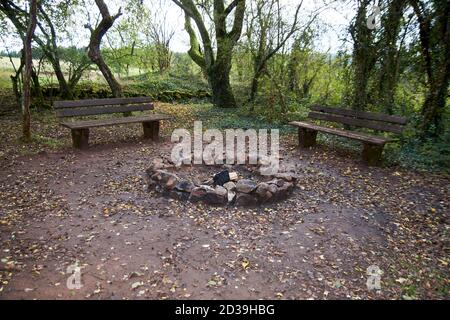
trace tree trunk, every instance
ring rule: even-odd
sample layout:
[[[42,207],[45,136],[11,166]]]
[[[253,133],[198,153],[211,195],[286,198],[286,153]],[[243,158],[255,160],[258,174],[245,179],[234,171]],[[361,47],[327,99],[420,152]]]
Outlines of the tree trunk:
[[[436,137],[445,132],[443,117],[444,111],[447,105],[447,99],[449,83],[450,74],[447,67],[447,73],[443,75],[443,79],[435,84],[433,83],[430,88],[423,106],[422,111],[423,120],[421,130],[424,133]],[[446,71],[442,71],[443,73]]]
[[[50,62],[51,63],[57,79],[60,90],[60,96],[65,99],[73,99],[73,93],[71,89],[69,87],[65,78],[61,67],[59,61],[56,61],[52,59]]]
[[[256,75],[256,73],[253,77],[252,82],[250,96],[249,101],[254,101],[256,97],[257,91],[258,93],[259,83],[259,76]]]
[[[221,108],[235,108],[237,105],[232,90],[230,83],[230,78],[231,62],[221,61],[217,61],[210,69],[208,73],[208,77],[210,85],[212,90],[213,96],[213,104]]]
[[[215,0],[213,3],[214,10],[213,14],[214,18],[215,36],[217,44],[217,48],[215,56],[210,35],[202,16],[198,10],[194,1],[190,0],[172,0],[185,12],[185,28],[189,35],[190,39],[190,50],[187,52],[192,59],[202,70],[208,77],[208,81],[211,87],[213,96],[213,102],[217,107],[226,108],[233,108],[237,106],[230,83],[230,74],[233,49],[239,39],[242,29],[245,10],[245,0],[237,0],[233,1],[225,8],[225,0]],[[233,11],[235,11],[234,18],[231,31],[227,32],[227,16]],[[191,19],[193,19],[196,25],[202,40],[203,48],[199,45],[196,33],[191,24]]]
[[[394,98],[398,77],[398,56],[397,41],[400,30],[400,21],[402,17],[404,8],[406,1],[404,0],[393,0],[389,7],[387,17],[383,24],[384,28],[383,47],[381,66],[379,80],[379,85],[380,103],[386,113],[393,114]]]
[[[12,84],[12,89],[15,97],[17,108],[21,108],[22,104],[22,95],[19,89],[19,75],[14,76],[12,75],[10,76]]]
[[[89,48],[88,56],[97,66],[107,82],[112,92],[113,96],[117,98],[122,96],[122,90],[120,85],[115,78],[113,74],[108,66],[105,62],[101,54],[99,47]]]
[[[112,92],[113,96],[117,98],[122,96],[122,89],[119,83],[118,83],[110,69],[104,60],[100,50],[100,46],[102,38],[106,33],[112,26],[115,20],[122,14],[120,10],[115,16],[111,16],[107,7],[103,0],[95,0],[98,7],[103,18],[95,29],[90,28],[90,26],[85,26],[91,30],[91,36],[89,45],[88,50],[88,56],[98,67],[108,84]]]
[[[263,74],[266,70],[266,61],[264,58],[264,53],[260,52],[256,58],[254,60],[254,65],[253,69],[254,69],[253,73],[251,90],[249,100],[251,103],[255,99],[259,89],[259,80]]]
[[[367,26],[367,7],[371,1],[368,0],[364,0],[359,3],[359,7],[354,26],[351,29],[351,34],[354,42],[353,57],[352,63],[354,68],[353,95],[353,101],[352,108],[355,110],[365,110],[367,105],[367,88],[371,70],[372,70],[374,60],[373,57],[373,35],[371,30]]]
[[[21,80],[21,76],[23,76],[23,72],[22,71],[24,67],[25,62],[24,51],[22,50],[21,58],[20,60],[20,64],[16,71],[15,75],[10,76],[12,84],[12,89],[15,96],[17,107],[20,109],[22,106],[22,97],[21,84],[22,84]],[[23,85],[22,88],[23,90]]]
[[[423,120],[419,127],[422,137],[430,136],[437,137],[444,133],[446,125],[443,120],[443,114],[446,107],[450,77],[450,30],[449,26],[450,6],[450,2],[440,2],[436,0],[434,10],[430,11],[424,10],[424,4],[417,0],[409,0],[419,21],[419,32],[421,47],[421,53],[427,78],[428,92],[422,110]]]
[[[27,142],[31,140],[31,118],[30,114],[31,94],[31,85],[32,63],[32,40],[36,26],[37,21],[36,17],[37,11],[37,0],[30,0],[29,20],[26,35],[24,39],[24,44],[25,62],[23,80],[23,96],[22,103],[23,125],[22,135],[23,140]]]

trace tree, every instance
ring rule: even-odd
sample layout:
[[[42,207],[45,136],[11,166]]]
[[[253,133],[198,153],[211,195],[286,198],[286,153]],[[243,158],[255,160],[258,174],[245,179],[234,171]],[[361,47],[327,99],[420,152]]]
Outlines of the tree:
[[[253,60],[253,72],[251,88],[249,100],[252,101],[255,99],[258,89],[260,78],[266,70],[267,64],[270,59],[274,57],[277,53],[286,43],[299,29],[298,22],[298,17],[303,1],[297,5],[292,23],[285,22],[282,17],[287,15],[287,10],[283,10],[279,0],[271,0],[269,1],[258,0],[250,2],[252,6],[249,14],[246,32]]]
[[[118,83],[110,69],[106,63],[101,53],[100,47],[102,38],[106,33],[113,25],[116,20],[122,15],[121,8],[115,16],[111,16],[107,7],[103,0],[95,0],[97,6],[99,10],[102,17],[101,21],[99,23],[95,29],[88,24],[84,26],[91,31],[90,42],[88,48],[88,56],[98,67],[108,84],[111,90],[114,97],[122,97],[122,89],[119,83]]]
[[[39,1],[37,5],[37,27],[40,34],[34,32],[33,39],[39,46],[48,61],[52,66],[60,88],[60,95],[64,98],[70,99],[73,98],[73,90],[81,77],[81,75],[89,65],[86,61],[75,68],[66,81],[61,64],[60,52],[57,41],[57,30],[55,23],[67,20],[69,12],[68,8],[72,3],[63,2],[56,5],[50,0],[47,1]],[[21,7],[12,0],[0,0],[0,11],[4,13],[15,27],[19,36],[23,39],[27,29],[27,23],[28,13]]]
[[[406,0],[392,0],[388,5],[387,13],[382,20],[382,25],[383,29],[380,44],[381,55],[380,60],[381,66],[380,68],[378,81],[379,87],[379,103],[385,113],[393,114],[394,96],[398,81],[398,76],[399,56],[400,50],[397,45],[397,43],[401,29],[401,22],[406,4]]]
[[[159,72],[162,73],[167,70],[170,66],[172,55],[170,48],[170,43],[175,33],[175,29],[171,28],[168,22],[167,11],[160,0],[157,10],[155,10],[149,23],[149,37],[152,41],[154,45],[158,64]]]
[[[226,6],[224,0],[214,0],[212,4],[212,17],[208,6],[208,2],[202,2],[194,3],[194,0],[171,0],[176,4],[184,11],[185,17],[185,28],[189,35],[191,48],[188,53],[194,62],[199,65],[207,76],[212,90],[213,98],[213,102],[217,107],[228,108],[237,107],[230,83],[230,75],[233,50],[241,35],[243,24],[245,9],[245,0],[234,0]],[[199,8],[205,8],[212,21],[214,29],[214,35],[209,32]],[[234,20],[230,31],[227,30],[227,18],[234,10]],[[191,24],[191,20],[193,20],[200,35],[202,46],[199,43],[196,32]],[[215,51],[212,39],[214,36],[216,44]]]
[[[112,70],[116,72],[118,79],[124,71],[128,77],[130,74],[130,67],[137,64],[141,50],[147,25],[149,20],[149,11],[144,5],[142,0],[128,0],[124,1],[124,13],[119,21],[113,25],[106,35],[106,41],[107,47],[101,50],[107,64]]]
[[[422,109],[423,120],[419,128],[424,136],[428,135],[436,137],[444,132],[444,127],[443,114],[446,107],[450,77],[450,1],[445,1],[439,0],[429,1],[409,0],[416,16],[419,24],[420,51],[427,80],[427,94]]]
[[[29,20],[27,29],[26,34],[24,38],[24,52],[25,60],[23,80],[23,96],[22,103],[23,125],[23,138],[26,142],[31,140],[31,118],[30,114],[31,94],[31,88],[30,81],[31,83],[32,63],[32,41],[34,32],[35,32],[37,20],[37,0],[30,0]]]
[[[288,91],[295,92],[298,99],[309,99],[310,95],[310,91],[317,76],[324,63],[323,61],[326,57],[327,54],[321,55],[317,53],[315,54],[313,50],[313,39],[315,35],[311,29],[307,29],[298,36],[295,41],[291,50],[288,66]]]
[[[370,76],[376,61],[376,45],[374,45],[374,33],[372,29],[368,28],[367,23],[368,19],[367,12],[367,8],[372,0],[358,0],[357,14],[354,22],[350,29],[350,33],[353,40],[353,51],[352,64],[354,69],[353,90],[353,97],[352,108],[355,110],[365,110],[367,106],[367,89]]]

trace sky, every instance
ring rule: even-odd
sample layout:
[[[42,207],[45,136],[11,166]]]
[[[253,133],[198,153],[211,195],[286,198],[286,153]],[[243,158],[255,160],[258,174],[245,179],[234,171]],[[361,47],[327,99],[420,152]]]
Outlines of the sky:
[[[327,52],[334,53],[346,45],[342,40],[346,32],[345,31],[354,14],[354,10],[352,1],[335,1],[335,3],[325,8],[318,17],[320,25],[324,27],[321,35],[316,41],[316,50]],[[176,52],[186,52],[189,48],[189,39],[184,27],[184,16],[181,9],[170,0],[145,0],[143,4],[156,14],[156,19],[161,19],[165,16],[168,25],[175,30],[175,35],[170,44],[171,49]],[[87,46],[89,37],[88,30],[83,27],[87,20],[87,15],[95,20],[98,11],[93,2],[90,6],[84,9],[84,12],[79,14],[70,22],[68,22],[70,32],[60,44],[65,45],[75,44],[78,46]],[[303,0],[302,10],[300,12],[301,21],[305,22],[313,11],[323,7],[325,0]],[[6,46],[11,50],[21,50],[21,44],[15,36],[10,34],[3,37],[3,41],[0,40],[0,50],[4,50]],[[287,10],[288,19],[292,18],[296,7],[300,0],[281,0],[282,4],[286,6]],[[105,0],[110,10],[111,14],[115,13],[119,8],[121,2],[110,0]],[[161,1],[163,2],[163,11],[158,7]],[[158,14],[166,10],[165,14]],[[124,19],[124,16],[118,19]]]
[[[339,3],[331,5],[318,16],[318,20],[328,26],[326,32],[319,37],[316,50],[325,51],[336,52],[341,48],[343,44],[341,40],[354,14],[352,5]],[[181,9],[173,3],[169,3],[168,16],[174,27],[177,32],[171,44],[171,49],[178,52],[186,52],[189,48],[189,39],[187,34],[184,30],[184,16]],[[302,17],[307,18],[311,12],[319,8],[323,7],[323,1],[319,0],[303,0],[302,11]],[[300,2],[297,0],[281,0],[285,5],[293,10],[287,10],[293,15],[295,7]],[[148,0],[144,2],[149,5],[152,1]]]

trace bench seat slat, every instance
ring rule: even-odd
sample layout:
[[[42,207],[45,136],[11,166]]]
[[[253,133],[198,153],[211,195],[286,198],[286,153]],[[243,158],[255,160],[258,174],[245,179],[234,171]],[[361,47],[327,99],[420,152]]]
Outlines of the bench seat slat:
[[[71,122],[69,121],[60,123],[61,125],[70,129],[80,129],[96,127],[109,126],[132,123],[138,123],[155,121],[164,120],[168,120],[172,118],[166,115],[158,114],[153,114],[151,115],[132,117],[115,118],[105,119],[92,120],[78,121]]]
[[[358,133],[344,130],[320,126],[311,123],[301,122],[295,121],[288,124],[295,126],[308,129],[332,134],[352,139],[364,142],[367,142],[378,145],[383,145],[394,140],[391,139],[362,133]]]
[[[310,112],[308,117],[312,119],[328,121],[340,123],[344,124],[372,129],[382,131],[392,132],[400,135],[403,131],[404,127],[399,125],[388,123],[383,123],[381,122],[355,118],[333,114],[329,114],[318,112]]]
[[[55,101],[53,104],[54,109],[81,107],[101,106],[110,105],[136,104],[151,103],[153,98],[149,97],[134,97],[132,98],[117,98],[95,99],[74,100],[66,101]]]
[[[337,108],[318,105],[313,105],[309,108],[314,111],[327,113],[345,116],[358,118],[362,119],[378,121],[387,122],[396,124],[403,125],[407,124],[407,118],[405,117],[393,115],[388,115],[380,113],[369,112],[363,111],[357,111],[349,109]]]
[[[104,114],[120,113],[136,111],[140,111],[153,110],[153,103],[145,103],[147,104],[123,105],[112,105],[100,106],[84,107],[80,108],[80,107],[65,108],[55,109],[57,117],[69,117],[84,116]]]

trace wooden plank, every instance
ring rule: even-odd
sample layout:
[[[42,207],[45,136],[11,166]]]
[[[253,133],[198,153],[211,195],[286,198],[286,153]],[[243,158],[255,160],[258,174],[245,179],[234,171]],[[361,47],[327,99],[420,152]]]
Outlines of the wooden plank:
[[[65,127],[72,129],[79,129],[95,127],[108,126],[131,123],[136,123],[156,121],[163,120],[168,120],[172,118],[166,115],[158,114],[152,114],[152,115],[133,117],[115,118],[107,119],[91,120],[71,122],[61,122],[60,124]]]
[[[150,139],[154,141],[158,141],[159,139],[159,133],[160,125],[159,121],[152,121],[150,122],[143,122],[142,125],[143,125],[144,137],[146,139]]]
[[[124,105],[116,105],[98,106],[78,108],[71,108],[57,109],[55,110],[57,117],[64,117],[83,116],[104,114],[119,113],[137,111],[153,110],[153,104],[149,104]]]
[[[53,104],[54,109],[80,107],[102,106],[107,105],[113,105],[134,104],[151,103],[153,98],[147,97],[135,97],[133,98],[118,98],[96,99],[73,100],[59,101],[55,101]]]
[[[85,128],[81,129],[75,129],[71,130],[72,139],[73,143],[73,147],[79,149],[85,149],[88,147],[89,141],[89,129]]]
[[[340,108],[329,107],[317,105],[313,105],[309,108],[314,111],[334,114],[352,117],[369,120],[379,121],[392,123],[396,124],[403,125],[407,124],[407,119],[408,118],[394,115],[388,115],[380,113],[366,112]]]
[[[315,130],[308,129],[299,127],[298,130],[298,134],[299,146],[306,148],[314,146],[316,143],[317,131]]]
[[[328,114],[319,112],[313,112],[315,111],[309,113],[308,117],[312,119],[328,121],[366,128],[382,131],[392,132],[398,134],[402,133],[404,127],[396,124],[386,123],[381,122],[355,118],[344,116],[332,114]]]
[[[364,142],[366,142],[378,145],[383,145],[386,143],[393,141],[392,139],[360,133],[353,132],[340,129],[331,128],[319,126],[314,124],[303,122],[291,122],[288,124],[295,126],[308,129],[331,134]]]
[[[380,164],[382,156],[383,148],[383,146],[375,145],[368,143],[364,143],[364,149],[363,147],[362,157],[364,161],[365,162],[370,166],[377,166]]]

